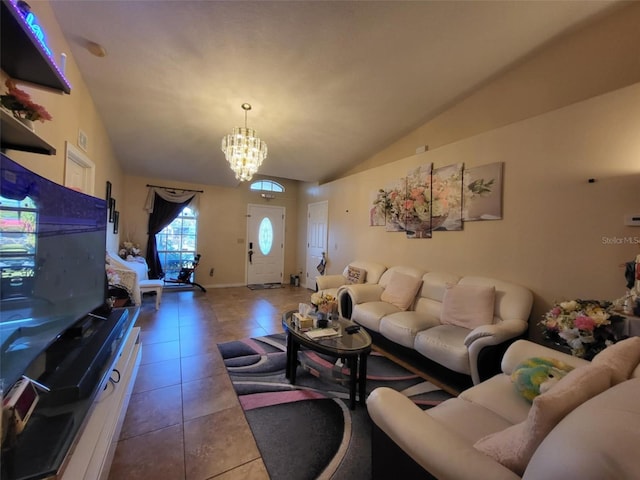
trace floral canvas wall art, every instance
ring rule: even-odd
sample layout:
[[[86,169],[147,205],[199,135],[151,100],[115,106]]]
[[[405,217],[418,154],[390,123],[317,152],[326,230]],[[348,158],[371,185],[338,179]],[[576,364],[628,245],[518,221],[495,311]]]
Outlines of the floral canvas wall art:
[[[372,205],[369,212],[370,222],[370,226],[386,226],[386,197],[387,193],[384,189],[380,189],[375,192],[371,195],[372,201]]]
[[[462,188],[463,166],[462,162],[439,168],[433,170],[431,189],[432,200],[431,215],[432,229],[449,231],[462,230]]]
[[[406,196],[406,178],[402,178],[387,185],[383,199],[386,216],[385,230],[391,232],[402,232],[405,230],[404,226],[405,216],[404,203]]]
[[[432,227],[431,208],[432,197],[431,190],[431,182],[432,164],[422,165],[409,172],[406,181],[406,195],[404,203],[405,229],[408,238],[431,238]]]
[[[503,161],[485,165],[467,169],[465,169],[463,182],[464,186],[463,205],[463,217],[464,221],[493,220],[502,219],[502,188],[503,182],[502,178],[503,166]]]

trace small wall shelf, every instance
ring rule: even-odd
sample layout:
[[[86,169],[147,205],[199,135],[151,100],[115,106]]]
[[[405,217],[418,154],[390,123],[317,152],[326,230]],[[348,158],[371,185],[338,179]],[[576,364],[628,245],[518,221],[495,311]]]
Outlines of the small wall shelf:
[[[26,81],[67,93],[70,93],[70,86],[60,71],[32,33],[20,14],[12,3],[8,0],[2,0],[0,15],[0,31],[1,39],[0,56],[2,68],[12,78]]]
[[[16,118],[9,112],[4,109],[0,108],[1,147],[3,150],[8,149],[24,151],[41,154],[52,155],[56,154],[56,149],[51,145],[45,141]]]

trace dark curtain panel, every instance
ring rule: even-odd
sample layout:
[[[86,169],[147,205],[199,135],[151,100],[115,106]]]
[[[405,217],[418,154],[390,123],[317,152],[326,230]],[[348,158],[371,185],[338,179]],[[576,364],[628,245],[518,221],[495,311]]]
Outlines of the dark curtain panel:
[[[174,203],[163,199],[155,193],[153,212],[149,215],[148,232],[148,238],[146,260],[149,267],[149,279],[159,279],[164,277],[164,273],[162,268],[157,250],[156,237],[154,236],[171,223],[191,201],[193,197],[182,203]]]

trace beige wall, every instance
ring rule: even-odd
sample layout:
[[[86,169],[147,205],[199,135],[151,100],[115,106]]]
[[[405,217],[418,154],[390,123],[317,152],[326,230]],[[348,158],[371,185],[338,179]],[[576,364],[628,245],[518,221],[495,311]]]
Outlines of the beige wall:
[[[85,155],[96,165],[94,195],[104,199],[107,179],[112,182],[113,194],[116,198],[121,196],[124,176],[119,163],[113,152],[107,133],[85,84],[48,2],[29,2],[45,31],[48,44],[58,63],[61,52],[67,52],[66,76],[71,85],[71,94],[68,95],[17,80],[18,87],[28,92],[36,103],[43,105],[54,119],[48,122],[35,122],[36,133],[56,148],[56,155],[48,156],[10,150],[6,152],[9,157],[35,172],[60,184],[64,184],[65,166],[65,141],[77,146],[78,132],[81,128],[88,137],[88,150]],[[118,237],[109,228],[107,236],[107,246],[114,248],[118,245]],[[4,83],[8,76],[1,70],[2,91],[5,91]]]
[[[218,187],[208,185],[190,184],[154,178],[127,176],[125,180],[125,191],[123,211],[121,215],[121,239],[136,242],[146,251],[148,218],[144,206],[148,191],[147,184],[199,190],[204,190],[200,195],[199,206],[197,250],[203,257],[196,273],[196,282],[209,287],[246,285],[247,233],[247,204],[253,204],[285,207],[286,213],[284,280],[287,284],[290,275],[296,272],[298,224],[297,199],[299,182],[281,179],[273,179],[285,186],[285,193],[277,193],[274,200],[264,200],[258,193],[249,191],[249,184],[243,183],[235,188]],[[212,268],[216,269],[212,278],[209,273]],[[268,177],[256,176],[254,180],[263,179]]]
[[[558,40],[371,158],[340,179],[322,185],[306,184],[301,188],[299,222],[304,222],[303,205],[322,200],[329,200],[328,273],[339,273],[352,258],[376,260],[389,265],[408,264],[457,273],[494,276],[530,287],[535,295],[533,318],[538,318],[554,301],[570,298],[614,299],[624,294],[623,264],[640,253],[640,228],[623,227],[623,214],[640,213],[640,57],[640,3],[635,3],[598,23]],[[463,161],[468,167],[504,161],[504,220],[466,223],[461,232],[436,232],[430,240],[409,240],[399,233],[386,233],[382,227],[368,227],[368,213],[372,193],[417,165],[432,162],[435,168]],[[307,235],[301,230],[297,248],[304,255]],[[412,155],[417,147],[426,144],[432,148],[424,154]],[[597,178],[597,183],[588,183],[588,178]],[[607,242],[627,242],[616,245]]]
[[[629,239],[640,238],[640,229],[622,226],[622,215],[640,211],[640,103],[640,28],[640,3],[635,3],[593,25],[560,39],[483,86],[479,90],[371,158],[344,178],[319,186],[286,182],[287,194],[271,203],[287,207],[285,279],[305,265],[307,204],[325,199],[329,200],[329,273],[339,272],[353,258],[376,259],[389,264],[408,263],[465,274],[492,275],[526,285],[536,293],[535,317],[556,299],[579,297],[613,298],[623,292],[624,283],[620,263],[630,260],[640,249],[639,245],[604,245],[601,237]],[[63,95],[33,86],[19,84],[52,113],[54,121],[36,125],[37,131],[59,151],[53,157],[9,151],[8,155],[44,176],[63,183],[65,140],[76,145],[79,127],[89,136],[88,156],[96,165],[95,194],[102,197],[105,181],[111,181],[121,215],[120,237],[108,234],[109,250],[116,249],[121,238],[145,244],[147,216],[142,208],[149,183],[203,190],[198,248],[203,258],[197,281],[210,286],[244,284],[246,250],[246,204],[265,202],[242,186],[234,189],[175,183],[170,180],[125,176],[67,45],[47,2],[34,2],[32,8],[45,24],[52,51],[68,53],[67,76],[72,84],[72,95]],[[505,161],[504,220],[467,223],[463,232],[437,232],[431,240],[412,240],[367,225],[371,191],[404,174],[409,167],[427,162],[441,166],[460,161],[469,166]],[[427,144],[432,148],[425,155],[413,156],[416,147]],[[599,180],[593,184],[586,183],[591,176]],[[207,276],[211,268],[215,268],[214,278]]]

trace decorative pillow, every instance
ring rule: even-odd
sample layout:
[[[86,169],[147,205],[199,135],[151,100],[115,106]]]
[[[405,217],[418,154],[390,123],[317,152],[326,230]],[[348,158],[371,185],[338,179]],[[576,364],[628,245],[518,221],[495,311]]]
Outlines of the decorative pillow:
[[[574,369],[565,376],[550,390],[534,398],[530,411],[526,420],[502,431],[491,434],[479,440],[474,444],[475,448],[490,456],[517,474],[522,476],[533,454],[540,444],[552,429],[571,411],[586,401],[611,387],[612,372],[609,366],[588,364]]]
[[[612,368],[613,372],[613,385],[617,384],[629,379],[632,373],[640,362],[640,337],[634,336],[618,342],[606,348],[600,352],[593,358],[592,363],[598,365],[606,365]]]
[[[448,284],[443,299],[443,304],[441,314],[441,323],[446,324],[450,324],[472,329],[482,325],[488,325],[493,323],[494,313],[495,287],[482,285],[470,285]]]
[[[513,371],[511,378],[514,385],[519,394],[531,402],[536,396],[547,391],[569,372],[575,368],[554,358],[540,357],[532,357],[520,363]]]
[[[387,286],[381,296],[381,300],[385,302],[390,303],[402,310],[407,310],[413,302],[418,291],[422,284],[422,279],[394,271]]]
[[[365,282],[366,278],[366,270],[349,265],[348,267],[347,280],[348,284],[361,284]]]

